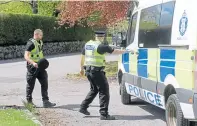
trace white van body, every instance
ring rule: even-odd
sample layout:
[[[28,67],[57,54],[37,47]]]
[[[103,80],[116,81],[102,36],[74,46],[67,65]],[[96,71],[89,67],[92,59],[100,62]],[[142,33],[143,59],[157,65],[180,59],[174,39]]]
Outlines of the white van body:
[[[166,106],[171,103],[168,103],[169,97],[174,94],[178,101],[184,118],[190,121],[197,121],[197,64],[196,52],[197,48],[197,16],[195,15],[197,12],[197,0],[141,0],[138,6],[135,7],[131,16],[130,23],[127,34],[127,44],[126,48],[134,50],[139,53],[134,54],[126,53],[120,56],[118,67],[118,76],[121,89],[122,100],[125,104],[129,103],[128,94],[139,98],[163,109],[167,109]]]

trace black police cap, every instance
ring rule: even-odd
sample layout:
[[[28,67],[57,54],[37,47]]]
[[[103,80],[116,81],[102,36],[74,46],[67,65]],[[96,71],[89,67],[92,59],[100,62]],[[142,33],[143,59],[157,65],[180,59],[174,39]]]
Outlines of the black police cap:
[[[105,36],[105,31],[95,31],[95,35],[100,36]]]
[[[43,58],[39,60],[37,64],[38,64],[38,68],[42,70],[44,70],[48,68],[49,64],[48,60],[44,58]]]

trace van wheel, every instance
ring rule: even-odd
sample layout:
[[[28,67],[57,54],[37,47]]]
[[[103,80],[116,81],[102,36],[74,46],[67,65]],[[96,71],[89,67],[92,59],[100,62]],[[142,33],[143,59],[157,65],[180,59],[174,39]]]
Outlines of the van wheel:
[[[131,96],[127,93],[125,83],[122,79],[122,82],[120,86],[121,98],[121,102],[125,105],[127,105],[131,103]]]
[[[182,112],[180,104],[176,94],[171,94],[173,95],[170,95],[167,101],[166,108],[166,118],[167,126],[189,126],[189,121],[186,119],[184,119],[183,112]]]
[[[190,122],[190,126],[197,126],[197,122]]]

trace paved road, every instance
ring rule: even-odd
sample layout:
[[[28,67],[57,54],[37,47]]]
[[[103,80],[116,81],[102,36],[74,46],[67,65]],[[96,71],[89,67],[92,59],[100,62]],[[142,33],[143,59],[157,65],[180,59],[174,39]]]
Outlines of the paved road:
[[[118,85],[115,83],[111,83],[110,86],[111,99],[109,111],[110,111],[110,114],[115,115],[118,120],[114,121],[100,121],[98,111],[99,107],[98,96],[94,101],[89,109],[92,115],[85,117],[77,112],[79,105],[84,98],[87,93],[89,89],[89,85],[87,81],[74,80],[76,81],[64,79],[67,73],[73,73],[78,72],[79,68],[80,55],[76,54],[53,58],[49,58],[50,66],[48,70],[49,76],[49,83],[50,81],[49,92],[51,101],[57,102],[57,107],[52,109],[38,109],[41,113],[40,117],[44,124],[48,126],[52,125],[59,126],[80,126],[78,125],[85,126],[101,126],[99,125],[106,126],[135,126],[166,126],[164,116],[164,111],[160,109],[149,104],[146,104],[140,101],[135,102],[131,105],[126,106],[122,105],[120,101],[120,97],[118,93]],[[0,105],[22,105],[20,98],[25,96],[25,76],[26,70],[24,61],[15,62],[11,62],[7,63],[0,61]],[[34,96],[35,103],[39,106],[41,105],[40,88],[39,82],[36,85],[33,96]],[[119,58],[116,56],[108,56],[108,60],[116,60]]]

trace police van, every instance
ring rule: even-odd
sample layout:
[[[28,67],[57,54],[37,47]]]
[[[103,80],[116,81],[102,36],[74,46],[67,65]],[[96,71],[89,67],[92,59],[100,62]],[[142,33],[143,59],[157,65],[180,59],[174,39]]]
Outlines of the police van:
[[[139,2],[134,2],[135,7],[129,19],[130,21],[128,30],[126,40],[122,40],[122,47],[136,51],[136,53],[126,53],[120,56],[118,66],[118,79],[120,87],[121,100],[123,104],[132,104],[131,97],[136,97],[163,109],[166,111],[166,121],[168,126],[184,126],[197,125],[196,120],[197,122],[197,14],[197,0],[142,0]]]

